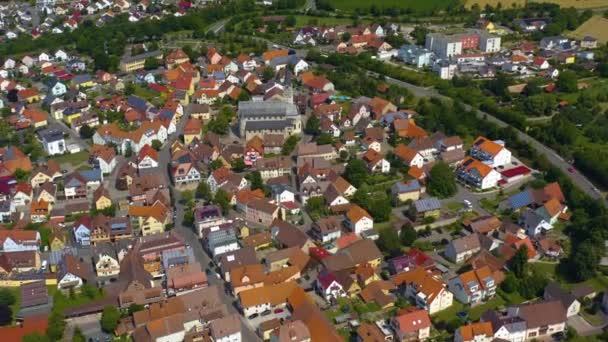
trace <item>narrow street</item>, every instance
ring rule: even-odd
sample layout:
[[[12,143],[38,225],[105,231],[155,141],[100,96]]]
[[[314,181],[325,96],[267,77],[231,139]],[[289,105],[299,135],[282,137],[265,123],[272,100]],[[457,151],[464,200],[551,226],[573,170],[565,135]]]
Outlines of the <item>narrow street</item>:
[[[186,112],[178,123],[176,133],[170,136],[159,153],[160,166],[163,168],[163,174],[167,182],[171,187],[175,202],[175,212],[176,216],[174,229],[182,236],[185,242],[192,247],[196,259],[200,264],[204,272],[211,259],[204,249],[200,240],[191,227],[187,227],[182,224],[185,208],[180,202],[181,196],[180,191],[173,186],[171,178],[169,174],[170,166],[170,146],[178,139],[179,133],[177,132],[182,132],[187,120],[188,115]],[[225,303],[230,313],[238,313],[241,320],[242,326],[242,341],[258,341],[260,340],[246,320],[237,310],[235,304],[236,300],[230,295],[226,293],[224,281],[217,278],[214,273],[208,274],[208,281],[210,285],[216,285],[220,288],[219,292],[223,303]]]

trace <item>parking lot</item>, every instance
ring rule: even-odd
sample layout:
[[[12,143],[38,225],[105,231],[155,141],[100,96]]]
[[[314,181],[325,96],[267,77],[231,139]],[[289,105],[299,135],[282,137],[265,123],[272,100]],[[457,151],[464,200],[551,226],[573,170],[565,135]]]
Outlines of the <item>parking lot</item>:
[[[266,314],[263,313],[251,319],[247,318],[247,320],[253,330],[256,330],[261,323],[270,320],[275,319],[284,319],[289,318],[290,314],[287,308],[276,308],[270,311]]]

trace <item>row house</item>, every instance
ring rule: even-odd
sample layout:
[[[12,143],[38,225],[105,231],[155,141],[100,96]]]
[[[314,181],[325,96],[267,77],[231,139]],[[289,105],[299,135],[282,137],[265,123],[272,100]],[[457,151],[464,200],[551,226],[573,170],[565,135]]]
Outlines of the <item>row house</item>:
[[[493,273],[487,265],[461,274],[450,280],[449,285],[450,290],[459,301],[465,304],[475,305],[492,298],[496,293],[496,281],[493,275]]]

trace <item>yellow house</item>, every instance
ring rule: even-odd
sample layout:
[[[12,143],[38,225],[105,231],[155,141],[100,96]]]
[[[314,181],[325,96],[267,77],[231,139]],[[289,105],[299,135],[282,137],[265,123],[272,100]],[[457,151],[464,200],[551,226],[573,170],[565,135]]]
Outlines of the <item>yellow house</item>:
[[[196,138],[200,140],[201,138],[202,125],[202,121],[201,121],[197,119],[190,118],[186,123],[184,129],[184,142],[187,146],[188,145]]]
[[[354,298],[359,295],[360,291],[361,293],[361,288],[357,281],[354,278],[350,277],[349,278],[342,281],[343,288],[344,290],[350,298]]]
[[[38,172],[34,174],[30,181],[30,183],[32,187],[36,187],[44,183],[48,182],[52,182],[52,177],[49,175],[41,171],[38,171]]]
[[[169,218],[168,211],[163,204],[157,202],[152,206],[129,206],[129,215],[132,221],[140,230],[143,236],[145,236],[164,232],[165,228],[165,225],[169,223]]]
[[[60,232],[56,232],[58,233],[53,233],[50,237],[49,243],[50,245],[50,250],[54,252],[55,251],[63,250],[65,247],[65,235]]]
[[[71,122],[75,119],[80,118],[81,114],[80,110],[77,111],[66,113],[64,111],[63,116],[63,120],[66,124],[71,125]]]
[[[575,55],[569,55],[564,58],[564,63],[567,64],[571,64],[575,63],[576,60]]]
[[[112,201],[108,192],[103,185],[96,190],[94,194],[94,198],[95,208],[98,210],[102,210],[104,209],[112,206]]]

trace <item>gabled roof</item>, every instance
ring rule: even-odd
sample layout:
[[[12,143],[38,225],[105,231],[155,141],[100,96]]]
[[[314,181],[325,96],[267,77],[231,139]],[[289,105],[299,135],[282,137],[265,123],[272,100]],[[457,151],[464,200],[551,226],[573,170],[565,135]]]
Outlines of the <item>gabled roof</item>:
[[[430,318],[426,310],[417,310],[406,313],[404,313],[394,317],[394,319],[398,324],[399,330],[404,333],[409,333],[419,331],[419,330],[429,328],[431,325]]]

